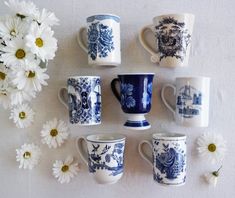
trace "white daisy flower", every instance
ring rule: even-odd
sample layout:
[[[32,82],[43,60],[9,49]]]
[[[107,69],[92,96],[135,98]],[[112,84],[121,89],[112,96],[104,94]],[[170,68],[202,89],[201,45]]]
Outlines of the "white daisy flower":
[[[39,147],[36,145],[32,143],[33,144],[25,144],[20,147],[22,148],[16,149],[16,161],[20,163],[19,168],[27,169],[31,169],[30,170],[35,167],[38,163],[41,155],[41,151]]]
[[[53,165],[53,169],[52,167],[54,177],[62,184],[63,183],[69,183],[72,177],[73,178],[78,173],[79,169],[78,163],[73,163],[73,157],[69,156],[68,156],[65,161],[60,160],[56,160],[54,164]]]
[[[13,106],[21,104],[26,101],[28,102],[32,100],[31,99],[36,97],[36,92],[32,91],[28,92],[30,91],[25,91],[24,89],[20,90],[16,88],[17,89],[13,89],[10,95],[11,101],[11,105]]]
[[[8,40],[16,37],[20,37],[22,38],[25,34],[28,28],[26,23],[21,20],[21,19],[17,17],[12,17],[8,16],[4,18],[6,19],[0,20],[0,37],[4,38],[2,39],[4,40]]]
[[[0,104],[4,107],[2,108],[7,109],[11,106],[10,95],[11,93],[10,88],[6,87],[8,88],[0,88]]]
[[[3,89],[7,87],[8,87],[9,79],[8,77],[9,69],[5,67],[6,66],[0,63],[0,88]]]
[[[65,122],[61,120],[57,120],[56,118],[52,119],[54,120],[48,121],[43,125],[43,129],[41,131],[42,142],[43,144],[47,144],[49,148],[57,148],[57,146],[60,147],[68,137],[69,133],[68,132],[68,127]]]
[[[59,20],[55,15],[55,14],[43,8],[42,11],[37,13],[37,15],[35,15],[34,20],[37,21],[37,22],[40,26],[41,24],[44,25],[48,26],[59,25]]]
[[[12,119],[18,128],[26,128],[30,126],[33,122],[34,118],[34,114],[35,114],[33,110],[26,104],[22,104],[17,106],[16,106],[11,109],[11,112],[10,119]]]
[[[36,6],[33,2],[27,1],[28,2],[24,1],[14,0],[10,0],[8,2],[6,1],[5,0],[5,4],[10,8],[14,15],[15,15],[21,18],[21,19],[25,19],[23,18],[30,16],[34,16],[38,11],[37,7]]]
[[[208,173],[204,175],[205,181],[209,184],[214,186],[215,187],[216,187],[219,175],[219,172],[222,167],[221,167],[216,171],[214,171],[210,173]]]
[[[217,134],[209,133],[204,133],[204,134],[200,136],[197,140],[197,145],[198,145],[197,149],[200,156],[205,157],[205,159],[207,159],[213,164],[217,162],[221,162],[223,159],[225,155],[226,151],[226,143],[222,136]]]
[[[48,82],[44,81],[50,78],[49,77],[45,72],[46,72],[46,69],[42,69],[39,65],[39,62],[34,60],[35,61],[28,61],[26,60],[24,65],[20,67],[18,67],[12,68],[12,82],[17,88],[21,90],[23,89],[30,92],[33,91],[41,91],[42,87],[42,85],[46,86]]]
[[[16,38],[9,41],[6,44],[7,46],[2,47],[0,50],[3,51],[2,56],[1,54],[1,59],[6,66],[11,68],[14,67],[19,67],[19,65],[23,65],[25,62],[25,60],[33,60],[34,58],[34,56],[26,46],[25,44],[25,40],[21,38]]]
[[[29,33],[26,37],[26,43],[27,47],[29,47],[33,53],[37,55],[43,62],[53,59],[55,57],[55,53],[57,49],[57,40],[53,37],[54,33],[51,29],[50,27],[42,25],[39,26],[37,23],[33,23],[30,28]]]

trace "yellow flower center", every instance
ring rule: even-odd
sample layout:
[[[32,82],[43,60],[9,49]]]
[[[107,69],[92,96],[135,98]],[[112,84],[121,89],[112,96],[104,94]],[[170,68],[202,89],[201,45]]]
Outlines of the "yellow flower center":
[[[50,131],[50,135],[53,137],[57,136],[58,134],[58,133],[57,129],[53,129]]]
[[[40,47],[39,48],[43,47],[44,43],[42,39],[40,38],[36,38],[35,42],[36,46]]]
[[[67,172],[69,170],[69,166],[67,165],[63,165],[61,169],[62,172]]]
[[[31,157],[31,153],[27,151],[23,154],[24,159],[29,159]]]
[[[20,120],[21,119],[25,119],[26,117],[26,113],[24,112],[20,112],[19,115]]]
[[[208,145],[208,150],[211,152],[215,152],[216,150],[216,145],[213,143],[212,143]]]
[[[6,76],[6,74],[2,72],[0,72],[0,78],[1,80],[5,80]]]
[[[21,59],[25,58],[26,54],[24,50],[22,49],[18,49],[15,54],[16,58]]]
[[[27,73],[27,77],[30,78],[34,78],[35,76],[35,72],[33,71],[28,71]]]
[[[16,32],[13,28],[10,32],[11,37],[12,36],[16,36]]]

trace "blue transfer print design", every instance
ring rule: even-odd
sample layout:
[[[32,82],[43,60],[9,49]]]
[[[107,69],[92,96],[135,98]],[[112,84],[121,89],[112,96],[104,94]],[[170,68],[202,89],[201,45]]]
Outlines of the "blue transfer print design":
[[[68,79],[68,102],[69,108],[70,122],[73,124],[79,123],[81,124],[100,123],[101,119],[101,96],[100,79],[98,78],[92,78],[92,80],[89,79],[91,78],[83,77],[85,78],[74,79],[72,78]]]
[[[101,20],[111,19],[117,22],[118,24],[120,22],[120,18],[118,16],[112,15],[93,15],[95,16],[91,16],[87,18],[87,22],[92,22],[96,20],[102,21]]]
[[[122,106],[124,106],[128,108],[130,108],[135,107],[136,103],[136,102],[133,96],[132,97],[133,93],[134,87],[132,84],[128,83],[129,84],[121,83],[121,102]]]
[[[145,108],[145,110],[150,103],[151,103],[152,89],[152,82],[148,83],[148,78],[145,78],[144,80],[144,84],[143,88],[144,87],[142,99],[143,108]]]
[[[200,115],[201,108],[202,102],[202,93],[193,87],[189,85],[185,85],[184,87],[180,88],[179,93],[179,94],[177,97],[177,110],[180,115],[185,118],[191,118],[194,116]]]
[[[110,145],[106,144],[101,151],[102,152],[99,152],[101,144],[95,143],[93,144],[92,145],[93,149],[92,150],[90,154],[89,152],[88,160],[89,170],[92,174],[93,173],[100,169],[103,170],[107,170],[111,172],[110,175],[111,176],[115,176],[119,174],[123,173],[123,169],[124,167],[123,163],[124,161],[123,157],[124,149],[124,143],[116,143],[113,148],[113,151]],[[116,164],[116,166],[112,166],[109,164]],[[117,163],[113,163],[114,160]]]
[[[109,53],[111,53],[115,48],[114,49],[113,34],[113,30],[107,26],[99,22],[94,22],[96,23],[91,23],[91,24],[88,29],[88,54],[92,60],[95,60],[97,57],[98,56],[101,58],[107,57]]]
[[[163,148],[164,146],[163,152],[159,153],[155,156],[155,165],[158,170],[163,174],[165,174],[165,178],[172,180],[178,178],[179,175],[183,172],[184,172],[186,163],[185,160],[185,153],[184,151],[179,149],[179,144],[175,144],[175,146],[171,147],[170,148],[169,144],[164,144],[163,142]],[[156,144],[159,141],[155,141]]]
[[[163,183],[163,176],[162,178],[158,172],[156,175],[155,171],[153,175],[155,181],[157,181],[159,183]]]

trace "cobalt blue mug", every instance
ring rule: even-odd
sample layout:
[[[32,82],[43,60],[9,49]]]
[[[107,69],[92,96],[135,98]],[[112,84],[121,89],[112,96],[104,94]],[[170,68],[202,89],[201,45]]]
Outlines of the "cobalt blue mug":
[[[126,73],[124,74],[119,74],[117,78],[113,79],[111,83],[111,88],[113,93],[120,103],[123,111],[127,116],[128,118],[124,126],[131,129],[138,130],[142,130],[149,129],[151,126],[147,120],[145,119],[145,115],[150,111],[151,107],[152,92],[152,88],[154,73]],[[116,85],[120,83],[120,92],[117,90]]]

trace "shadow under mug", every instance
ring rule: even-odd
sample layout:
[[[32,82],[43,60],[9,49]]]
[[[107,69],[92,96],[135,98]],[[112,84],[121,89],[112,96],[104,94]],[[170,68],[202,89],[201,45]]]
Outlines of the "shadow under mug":
[[[116,66],[121,64],[120,36],[120,17],[112,14],[97,14],[99,15],[94,15],[87,18],[87,27],[82,27],[79,32],[77,36],[77,41],[80,47],[87,53],[88,57],[88,65],[97,65]],[[86,31],[86,41],[84,41],[84,36],[83,36]]]
[[[120,103],[123,111],[127,116],[128,118],[124,125],[126,127],[130,129],[137,130],[142,130],[149,129],[151,126],[147,120],[146,121],[145,115],[149,112],[151,108],[152,92],[152,88],[154,73],[126,73],[124,74],[119,74],[118,77],[112,80],[111,85],[112,92]],[[117,90],[116,85],[120,83],[120,91]]]
[[[187,66],[190,52],[191,40],[193,29],[194,19],[194,15],[190,14],[171,14],[165,15],[157,16],[153,18],[153,24],[146,26],[140,31],[139,36],[139,40],[144,49],[150,53],[151,57],[151,61],[158,64],[163,67],[172,67],[170,68],[178,67]],[[149,31],[153,33],[156,39],[155,50],[152,49],[146,41],[145,36],[145,32]]]
[[[148,141],[149,140],[144,140],[139,143],[138,150],[140,155],[144,160],[150,164],[153,169],[153,179],[160,184],[171,186],[177,186],[184,185],[186,180],[186,136],[182,134],[170,133],[156,133],[152,135],[152,142]],[[146,145],[151,149],[152,155],[151,159],[144,151],[142,146]]]
[[[61,103],[69,110],[69,119],[71,124],[78,124],[83,126],[96,125],[101,124],[101,91],[100,76],[74,76],[68,78],[67,83],[67,88],[65,87],[61,88],[58,93],[58,98]]]
[[[179,125],[187,127],[207,127],[209,123],[209,109],[210,87],[210,78],[206,77],[202,77],[180,77],[176,78],[176,85],[171,84],[167,84],[163,85],[161,92],[161,97],[163,102],[168,109],[173,113],[176,123]],[[168,102],[165,96],[165,91],[169,88],[172,90],[175,97],[175,107],[173,108]]]
[[[124,166],[124,159],[125,141],[126,137],[120,134],[96,134],[94,135],[88,135],[87,137],[83,137],[77,138],[76,142],[76,146],[77,150],[81,157],[81,158],[85,163],[88,166],[90,174],[94,177],[95,181],[100,184],[111,184],[115,183],[120,180],[123,174]],[[86,144],[86,148],[84,148],[84,143]]]

